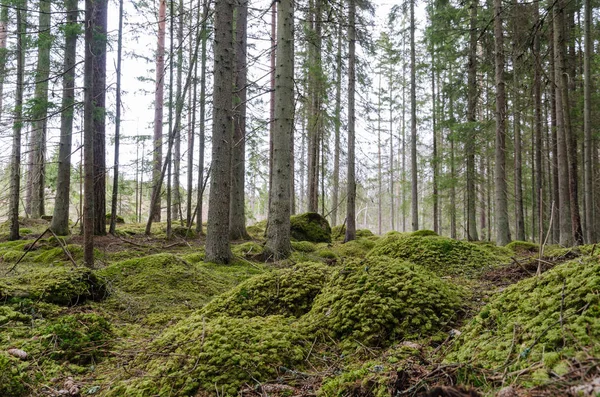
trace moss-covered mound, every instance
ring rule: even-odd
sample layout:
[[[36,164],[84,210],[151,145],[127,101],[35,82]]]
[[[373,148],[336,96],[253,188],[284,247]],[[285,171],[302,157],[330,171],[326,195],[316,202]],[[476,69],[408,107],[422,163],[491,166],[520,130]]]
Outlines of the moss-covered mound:
[[[540,276],[524,280],[508,288],[494,297],[464,329],[462,335],[455,344],[455,350],[447,359],[448,361],[473,362],[484,367],[503,370],[506,365],[510,371],[528,367],[541,362],[546,367],[533,375],[539,380],[547,379],[549,370],[561,375],[568,366],[563,360],[567,358],[576,357],[580,354],[587,357],[600,355],[600,261],[588,258],[584,260],[575,260],[556,267]]]
[[[309,213],[291,216],[291,237],[299,241],[322,242],[330,243],[332,234],[330,225],[324,217],[317,213]]]
[[[247,317],[277,315],[299,317],[309,311],[315,298],[329,279],[331,270],[321,263],[301,263],[290,268],[277,270],[255,276],[243,282],[236,287],[215,299],[205,307],[202,311],[208,318],[220,315],[225,315],[233,317]]]
[[[411,233],[412,236],[419,236],[423,237],[428,236],[438,236],[438,233],[434,232],[436,231],[425,229],[421,229],[423,230],[418,230]]]
[[[108,392],[108,396],[143,396],[160,395],[185,396],[194,395],[199,389],[203,391],[202,395],[214,394],[223,395],[237,395],[240,388],[246,384],[252,385],[276,378],[288,368],[296,368],[305,358],[302,333],[292,325],[290,319],[280,316],[245,318],[235,318],[221,317],[208,321],[203,314],[198,313],[170,328],[154,342],[148,354],[142,354],[136,361],[145,376],[141,378],[127,379],[118,383]]]
[[[236,280],[235,274],[227,274],[233,271],[248,275],[244,278],[256,273],[258,269],[250,270],[245,268],[241,269],[239,265],[232,265],[224,268],[222,272],[203,263],[191,263],[171,254],[158,254],[119,262],[98,272],[107,280],[112,296],[111,301],[121,309],[135,316],[146,313],[169,312],[176,306],[191,309],[200,308],[214,296],[226,290],[241,280]]]
[[[332,250],[337,253],[341,257],[345,257],[364,258],[371,249],[375,246],[375,242],[367,238],[356,238],[358,239],[341,244],[335,245]]]
[[[513,241],[505,246],[516,253],[535,253],[539,251],[539,245],[531,242],[524,241],[520,241],[516,240],[518,241]]]
[[[0,355],[0,395],[5,396],[18,397],[27,395],[27,389],[26,385],[30,382],[24,369],[25,364],[19,361],[17,358],[11,357],[2,352]]]
[[[310,329],[316,332],[324,331],[336,339],[346,340],[353,344],[355,340],[369,346],[387,345],[398,339],[408,338],[435,333],[449,322],[456,318],[456,311],[460,309],[460,292],[456,289],[420,266],[397,260],[386,258],[375,258],[368,260],[351,262],[333,274],[330,282],[316,298],[311,311],[302,319]]]
[[[501,263],[502,258],[475,244],[439,236],[418,236],[395,233],[389,235],[377,242],[367,257],[385,256],[393,258],[402,259],[421,265],[438,274],[469,274],[484,267]]]
[[[25,298],[63,305],[71,305],[84,302],[89,299],[102,299],[106,294],[105,284],[102,279],[97,277],[91,270],[84,268],[75,268],[66,265],[48,266],[38,266],[25,265],[19,269],[21,273],[6,278],[0,282],[0,299]]]
[[[313,252],[317,250],[317,246],[315,244],[308,241],[292,241],[291,244],[293,249],[296,251],[308,253]]]
[[[249,241],[240,244],[232,245],[232,251],[234,255],[242,257],[251,257],[260,254],[262,254],[264,249],[263,246],[253,241]]]

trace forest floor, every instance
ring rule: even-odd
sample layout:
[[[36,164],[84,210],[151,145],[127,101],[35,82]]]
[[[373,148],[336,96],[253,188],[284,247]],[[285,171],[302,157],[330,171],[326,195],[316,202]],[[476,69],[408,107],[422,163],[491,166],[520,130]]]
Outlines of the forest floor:
[[[593,246],[570,248],[546,245],[540,260],[538,245],[519,241],[502,248],[491,243],[456,241],[424,231],[376,236],[367,230],[359,231],[357,240],[343,245],[339,228],[333,229],[332,242],[293,241],[293,256],[278,263],[260,261],[265,224],[248,227],[252,240],[233,243],[234,260],[228,266],[204,262],[204,236],[185,237],[186,229],[178,226],[174,239],[166,240],[165,223],[154,224],[152,237],[144,236],[144,224],[119,224],[116,235],[96,238],[95,269],[87,269],[82,263],[81,236],[57,238],[46,232],[47,222],[22,219],[22,240],[7,242],[5,225],[0,225],[0,396],[217,396],[234,395],[259,396],[592,396],[600,395],[600,250]]]

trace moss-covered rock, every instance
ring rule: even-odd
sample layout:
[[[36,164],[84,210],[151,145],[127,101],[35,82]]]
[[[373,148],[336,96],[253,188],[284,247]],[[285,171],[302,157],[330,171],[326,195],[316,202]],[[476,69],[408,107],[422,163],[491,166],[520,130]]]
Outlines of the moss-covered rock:
[[[84,302],[89,299],[97,300],[105,297],[106,293],[104,281],[88,268],[74,268],[64,265],[46,267],[34,266],[28,266],[23,273],[6,278],[0,286],[0,298],[25,298],[63,305],[72,305]]]
[[[303,348],[304,338],[300,330],[292,325],[290,319],[280,316],[245,318],[220,317],[209,321],[203,314],[198,313],[168,329],[154,342],[147,354],[140,355],[136,361],[145,376],[131,379],[131,375],[114,385],[107,395],[139,397],[153,395],[165,395],[182,396],[195,395],[199,389],[201,394],[236,395],[243,385],[252,385],[276,378],[286,368],[295,368],[304,361],[305,353]]]
[[[446,361],[453,361],[475,363],[486,368],[498,369],[507,366],[509,371],[522,369],[541,362],[547,367],[542,370],[546,375],[566,358],[577,357],[580,353],[587,357],[600,355],[600,297],[597,293],[600,289],[600,263],[598,259],[588,258],[584,260],[575,260],[556,267],[540,276],[527,279],[509,287],[495,296],[463,330],[461,337],[456,341],[454,351],[447,357]]]
[[[324,217],[317,213],[309,213],[291,216],[291,237],[299,241],[322,242],[331,243],[331,228],[328,222]]]
[[[116,223],[119,224],[123,224],[125,223],[125,219],[121,216],[117,215],[116,218]],[[110,213],[106,213],[105,217],[106,219],[106,224],[109,224],[111,221],[112,214]]]
[[[292,241],[291,244],[293,249],[300,252],[304,252],[308,253],[313,252],[317,250],[317,246],[313,243],[308,241]]]
[[[325,332],[335,339],[347,340],[351,345],[355,341],[370,346],[388,345],[395,340],[434,333],[453,319],[460,308],[460,291],[448,284],[420,266],[397,260],[386,258],[374,258],[368,260],[351,262],[334,273],[331,280],[317,297],[310,312],[301,319],[313,332]]]
[[[101,357],[106,355],[109,350],[112,343],[113,335],[109,322],[103,317],[93,313],[79,313],[72,315],[64,316],[55,321],[41,330],[39,340],[49,357],[55,360],[67,360],[72,363],[85,364],[96,361]]]
[[[520,241],[516,240],[518,241],[513,241],[505,246],[516,253],[535,253],[539,251],[539,245],[531,242],[524,241]]]
[[[498,264],[504,259],[474,244],[439,236],[430,236],[422,237],[397,233],[388,235],[379,241],[368,255],[368,257],[384,256],[407,260],[425,267],[430,270],[442,275],[453,274],[470,274],[484,267]]]
[[[310,310],[314,299],[321,290],[329,278],[331,270],[321,263],[302,263],[289,268],[277,270],[255,276],[243,282],[236,287],[209,303],[202,311],[207,317],[214,317],[220,315],[226,315],[232,317],[247,317],[277,315],[283,315],[289,317],[299,317]]]

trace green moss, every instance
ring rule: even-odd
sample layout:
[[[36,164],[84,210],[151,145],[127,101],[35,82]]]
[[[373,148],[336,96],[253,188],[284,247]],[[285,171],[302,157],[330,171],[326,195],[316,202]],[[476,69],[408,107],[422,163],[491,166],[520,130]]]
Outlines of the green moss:
[[[6,251],[2,257],[3,261],[9,263],[15,263],[23,256],[23,252],[19,251],[11,250],[7,251]]]
[[[116,218],[116,223],[119,224],[123,224],[125,223],[125,219],[121,216],[117,215]],[[110,213],[106,213],[105,218],[106,216],[106,224],[109,224],[111,220],[112,214]]]
[[[23,371],[24,364],[17,359],[8,356],[3,353],[0,353],[0,395],[5,396],[18,397],[28,395],[28,390],[26,386],[30,382],[24,370]]]
[[[23,236],[26,235],[32,234],[34,232],[31,229],[27,228],[20,228],[19,230],[19,234]]]
[[[597,293],[600,289],[600,264],[597,259],[588,258],[584,260],[575,260],[556,267],[540,276],[527,279],[509,287],[494,297],[464,329],[462,335],[455,345],[454,352],[448,356],[447,361],[474,362],[485,368],[499,368],[507,362],[509,370],[523,369],[541,361],[548,367],[553,367],[562,359],[576,356],[584,348],[587,355],[600,355],[600,298]]]
[[[172,228],[172,235],[176,237],[194,239],[198,237],[198,235],[193,227],[191,228],[180,226],[176,226]],[[166,230],[165,228],[165,232],[166,234]]]
[[[358,229],[356,232],[356,237],[359,238],[363,238],[375,236],[373,232],[371,230],[367,229]]]
[[[367,257],[386,256],[406,260],[425,267],[430,270],[442,275],[453,274],[471,274],[484,267],[499,264],[504,258],[493,254],[475,244],[439,236],[420,237],[397,233],[393,233],[380,240]]]
[[[108,321],[103,317],[93,313],[88,313],[84,314],[77,314],[62,317],[40,331],[40,342],[46,350],[51,358],[55,360],[67,360],[73,363],[80,364],[86,364],[97,360],[109,351],[113,335]]]
[[[263,253],[263,246],[253,241],[249,241],[244,243],[243,243],[232,246],[232,251],[234,255],[242,257],[251,257]]]
[[[106,279],[110,289],[111,295],[110,302],[117,308],[136,318],[151,313],[171,313],[177,308],[190,310],[200,308],[216,295],[226,290],[251,275],[255,274],[260,270],[248,265],[213,266],[203,263],[191,263],[171,254],[157,254],[115,263],[98,272]]]
[[[310,312],[301,319],[314,332],[325,332],[334,338],[348,341],[351,345],[355,341],[370,346],[374,346],[390,344],[395,340],[414,337],[420,335],[432,334],[456,317],[456,312],[460,307],[460,292],[420,266],[387,258],[374,258],[369,260],[349,262],[344,268],[334,273],[331,280],[317,297]]]
[[[73,268],[69,266],[60,265],[51,267],[29,266],[20,274],[14,275],[4,280],[5,287],[0,289],[0,294],[7,298],[14,297],[25,298],[63,305],[71,305],[84,302],[89,299],[102,299],[106,293],[104,283],[91,270],[84,268]]]
[[[213,393],[217,390],[219,395],[236,395],[241,387],[247,384],[252,385],[274,379],[286,368],[292,368],[303,362],[306,353],[302,347],[304,340],[302,333],[290,323],[290,319],[280,316],[245,318],[244,319],[221,317],[208,321],[202,314],[198,313],[170,328],[155,341],[146,354],[142,353],[135,362],[145,376],[131,379],[131,374],[113,386],[107,395],[111,396],[186,395],[195,395],[200,388],[202,394]]]
[[[280,315],[298,317],[308,312],[312,306],[313,300],[328,280],[330,275],[330,269],[319,263],[302,263],[286,269],[277,270],[252,277],[231,290],[220,296],[207,305],[202,311],[208,318],[220,315],[225,315],[233,317],[252,317],[257,316]]]
[[[421,230],[415,231],[410,234],[413,236],[418,236],[422,237],[431,236],[439,236],[437,235],[439,234],[432,230],[423,229]]]
[[[291,244],[293,249],[300,252],[306,252],[308,253],[313,252],[317,250],[317,248],[315,244],[308,241],[292,241]]]
[[[328,248],[322,248],[317,251],[316,254],[318,256],[321,258],[328,259],[337,259],[338,257],[336,253],[330,249]]]
[[[364,258],[371,249],[375,246],[375,242],[374,242],[368,238],[359,238],[342,244],[338,244],[333,247],[333,251],[337,253],[340,257],[345,257]]]
[[[382,365],[378,362],[374,361],[370,361],[345,370],[340,374],[324,380],[317,394],[318,396],[327,397],[363,396],[380,397],[385,397],[390,396],[393,386],[391,379],[390,372],[392,368]]]
[[[48,264],[55,262],[65,262],[69,260],[69,259],[62,247],[57,247],[49,249],[44,249],[36,255],[31,259],[35,262],[43,263]],[[66,247],[66,249],[72,257],[76,260],[81,260],[83,257],[83,249],[80,245],[68,244]],[[94,253],[97,254],[97,251]]]
[[[524,253],[528,252],[535,253],[539,251],[539,245],[531,242],[523,241],[513,241],[505,246],[516,253]]]
[[[322,242],[331,243],[331,229],[327,220],[318,213],[303,213],[305,214],[296,215],[291,217],[291,237],[299,241]]]
[[[266,220],[255,223],[254,225],[247,226],[246,230],[251,237],[256,239],[260,239],[264,238],[265,234],[266,226]]]
[[[332,239],[338,241],[343,241],[345,237],[345,225],[337,225],[333,227],[332,228]]]
[[[31,320],[31,316],[22,313],[14,310],[7,306],[0,306],[0,326],[10,323],[18,322],[25,323],[29,322]]]

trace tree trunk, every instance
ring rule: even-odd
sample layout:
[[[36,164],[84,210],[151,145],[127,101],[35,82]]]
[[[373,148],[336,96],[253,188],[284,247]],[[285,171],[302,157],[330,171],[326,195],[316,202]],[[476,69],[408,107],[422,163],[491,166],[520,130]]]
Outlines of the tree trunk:
[[[16,56],[17,60],[15,104],[14,112],[13,133],[13,142],[11,156],[10,175],[9,198],[8,220],[9,224],[9,234],[8,239],[12,241],[20,239],[19,230],[19,221],[18,217],[19,213],[20,183],[21,151],[21,136],[23,120],[23,101],[24,83],[25,53],[26,31],[27,25],[26,14],[27,4],[25,1],[23,5],[16,10],[17,30]]]
[[[236,10],[235,69],[235,83],[233,133],[231,176],[231,190],[229,224],[229,235],[232,240],[246,239],[250,238],[246,230],[245,203],[245,146],[246,130],[247,66],[246,62],[247,54],[247,34],[248,0],[239,0]]]
[[[206,98],[206,74],[207,52],[207,40],[208,36],[207,27],[207,22],[209,10],[209,0],[203,0],[202,6],[203,12],[201,26],[201,59],[200,96],[200,105],[199,124],[200,128],[199,135],[199,157],[198,180],[197,202],[196,219],[196,232],[200,234],[203,232],[203,204],[204,182],[204,161],[205,139]]]
[[[475,130],[477,102],[478,98],[477,65],[477,36],[478,38],[477,25],[478,0],[472,0],[470,8],[470,26],[469,45],[468,68],[468,97],[467,120],[473,127],[469,127],[465,143],[466,167],[467,210],[467,239],[470,241],[475,241],[479,238],[477,230],[476,217],[475,158],[475,145],[476,135]]]
[[[410,47],[411,69],[411,155],[411,202],[412,224],[412,230],[416,232],[419,228],[418,211],[418,181],[417,158],[417,142],[416,93],[416,77],[415,28],[415,0],[410,0]]]
[[[272,187],[270,193],[267,233],[267,240],[265,246],[265,252],[275,260],[287,258],[291,252],[290,233],[290,188],[291,154],[292,150],[290,146],[291,136],[294,124],[294,17],[293,4],[291,0],[280,0],[279,5],[277,23],[277,54],[275,96],[275,116],[273,128],[273,164]]]
[[[332,203],[331,226],[336,226],[338,223],[337,211],[339,204],[339,200],[340,148],[341,114],[341,95],[342,73],[342,34],[343,36],[342,22],[338,26],[337,37],[336,72],[336,85],[335,104],[334,125],[335,129],[334,136],[334,154],[333,175],[332,198]]]
[[[8,58],[8,50],[6,47],[7,43],[8,29],[8,4],[9,0],[2,0],[0,4],[0,120],[3,114],[4,85],[6,69],[6,65]]]
[[[347,172],[347,213],[345,238],[345,242],[355,240],[356,236],[356,187],[355,164],[355,96],[356,73],[355,70],[356,59],[355,50],[356,40],[355,23],[356,5],[355,0],[349,0],[348,31],[349,48],[348,53],[348,149]]]
[[[322,108],[322,83],[323,75],[321,61],[322,39],[321,35],[322,15],[322,0],[310,0],[308,12],[310,28],[308,38],[308,60],[309,64],[308,75],[308,93],[310,104],[308,118],[308,212],[318,212],[319,180],[320,145],[322,136],[323,115]]]
[[[544,222],[545,218],[543,208],[540,204],[541,199],[543,196],[543,182],[544,176],[542,160],[542,152],[543,148],[542,135],[542,118],[541,77],[542,73],[540,55],[541,57],[540,33],[537,29],[534,34],[533,50],[534,74],[533,88],[534,92],[534,153],[535,159],[533,177],[534,182],[533,207],[533,237],[535,242],[536,235],[539,233],[539,243],[542,244]],[[539,23],[539,2],[534,2],[534,27]]]
[[[67,25],[65,31],[65,45],[63,75],[63,87],[61,121],[61,132],[59,150],[57,184],[57,189],[54,210],[51,225],[51,229],[58,235],[69,235],[69,213],[72,137],[75,96],[75,75],[77,36],[78,0],[66,0]]]
[[[180,180],[181,158],[181,116],[175,120],[175,137],[173,161],[173,166],[174,170],[173,177],[173,201],[171,210],[173,219],[178,219],[183,226],[183,221],[181,205],[181,185]],[[182,88],[183,58],[183,52],[184,40],[183,36],[184,14],[184,7],[183,0],[179,0],[178,15],[178,20],[177,41],[178,45],[177,54],[176,99],[183,100],[181,96]],[[175,18],[173,14],[172,19]]]
[[[437,233],[439,233],[439,204],[438,181],[439,167],[437,133],[436,115],[436,90],[435,81],[436,77],[435,64],[435,48],[432,48],[432,73],[431,78],[432,100],[432,124],[433,146],[432,160],[433,172],[432,182],[433,210],[433,230]]]
[[[166,0],[159,0],[158,21],[158,39],[156,59],[156,82],[154,109],[154,139],[153,162],[153,170],[152,179],[153,183],[152,192],[153,196],[158,195],[159,199],[156,201],[155,206],[150,208],[150,217],[155,221],[160,222],[161,218],[161,204],[160,195],[161,187],[158,183],[160,177],[162,166],[163,125],[164,90],[165,64],[164,57],[165,51],[166,15]]]
[[[189,112],[188,117],[188,133],[187,182],[186,215],[186,225],[189,229],[193,221],[193,180],[194,178],[193,167],[196,127],[197,95],[197,88],[198,84],[197,75],[197,59],[196,61],[193,74],[193,92],[190,96],[188,108]],[[201,9],[201,5],[198,3],[196,19],[196,26],[194,20],[193,13],[190,11],[189,31],[191,36],[194,31],[196,32],[195,37],[199,38],[198,32],[200,28]],[[195,43],[191,39],[189,42],[189,66],[193,61],[193,57],[192,48]],[[191,0],[189,9],[193,8]]]
[[[217,263],[228,263],[232,256],[229,244],[229,219],[231,175],[232,111],[232,90],[234,54],[233,49],[233,35],[232,31],[234,6],[232,0],[224,0],[215,3],[214,60],[213,128],[212,143],[212,157],[208,221],[208,230],[206,242],[206,261]],[[287,201],[289,206],[289,195]]]
[[[523,199],[522,156],[521,117],[521,103],[520,99],[521,93],[521,85],[520,81],[521,75],[521,68],[520,53],[521,49],[520,44],[523,40],[523,36],[520,30],[520,22],[518,13],[521,11],[516,0],[513,0],[513,39],[512,48],[513,52],[512,56],[513,66],[513,89],[514,93],[513,102],[513,124],[514,146],[514,183],[515,205],[515,236],[518,241],[526,241],[525,232],[524,207]]]
[[[506,183],[506,105],[504,71],[504,51],[502,19],[502,0],[494,0],[494,26],[495,48],[495,72],[496,94],[496,133],[495,156],[496,214],[496,241],[499,246],[507,245],[511,240],[509,227],[507,189]]]
[[[382,78],[382,72],[381,67],[378,74],[379,84],[378,88],[377,125],[377,149],[378,153],[377,158],[377,164],[378,198],[377,202],[378,206],[378,235],[382,235],[383,212],[382,208],[383,202],[382,159],[382,149],[381,130],[382,92],[381,80]]]
[[[38,56],[35,77],[35,81],[34,106],[32,110],[32,117],[33,121],[31,130],[32,156],[33,160],[30,174],[32,190],[31,203],[31,218],[39,218],[45,214],[45,164],[47,119],[48,103],[48,78],[50,74],[50,52],[53,40],[51,32],[51,4],[50,0],[40,0],[39,5],[38,48]]]
[[[593,55],[591,29],[592,10],[591,9],[591,0],[584,0],[585,7],[584,30],[585,37],[584,70],[584,168],[584,187],[586,229],[586,243],[590,244],[595,242],[596,234],[596,221],[594,199],[593,194],[594,190],[593,185],[593,164],[592,153],[594,142],[592,134],[591,119],[591,92],[592,84],[590,63]]]
[[[95,210],[94,201],[95,197],[94,192],[94,113],[95,109],[94,102],[94,86],[95,82],[94,75],[94,59],[95,53],[93,49],[95,38],[94,8],[95,4],[94,0],[85,0],[85,41],[84,86],[84,146],[83,150],[84,164],[84,188],[83,229],[84,261],[87,267],[93,267],[94,263],[94,214]]]

